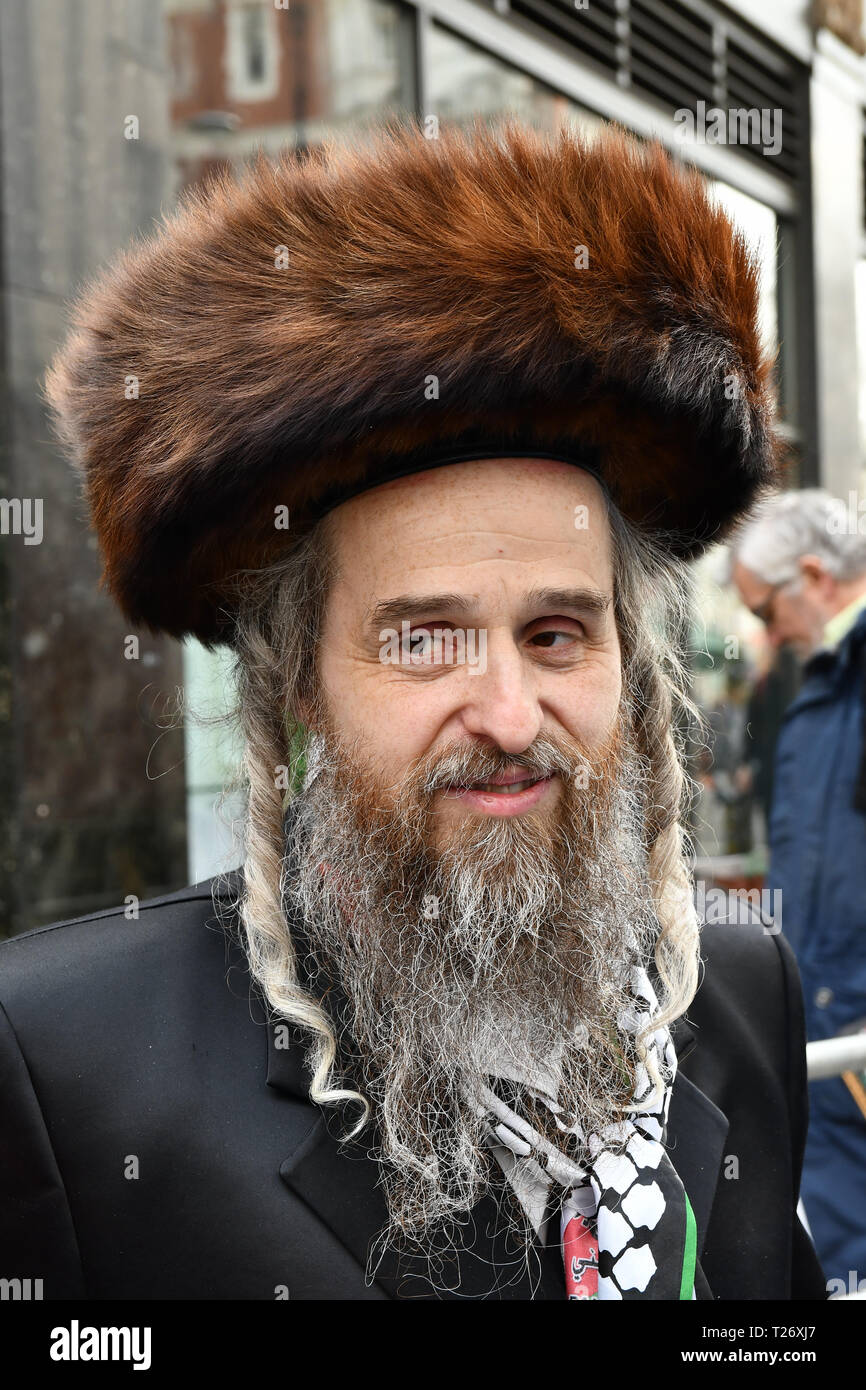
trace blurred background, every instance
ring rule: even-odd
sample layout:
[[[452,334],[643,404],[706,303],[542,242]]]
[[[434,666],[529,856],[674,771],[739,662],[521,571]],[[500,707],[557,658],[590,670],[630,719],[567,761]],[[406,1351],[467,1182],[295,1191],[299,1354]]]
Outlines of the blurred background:
[[[0,3],[0,507],[0,856],[0,933],[5,935],[202,879],[241,862],[231,798],[215,813],[215,800],[234,769],[237,750],[223,725],[173,722],[172,701],[181,690],[196,710],[217,715],[233,703],[225,659],[198,646],[140,634],[136,647],[118,610],[98,588],[100,565],[74,475],[51,438],[39,389],[45,366],[65,334],[65,304],[80,285],[134,235],[148,233],[185,188],[264,150],[311,147],[331,134],[361,134],[394,113],[446,123],[517,116],[544,130],[616,120],[642,137],[655,135],[700,169],[753,243],[761,264],[763,333],[778,356],[778,411],[793,459],[791,487],[823,485],[840,498],[862,494],[866,424],[866,203],[864,197],[866,66],[862,4],[779,0],[424,0],[9,0]],[[700,878],[737,887],[763,884],[775,740],[782,714],[798,689],[801,668],[789,649],[776,646],[726,582],[725,554],[717,549],[699,567],[700,608],[692,639],[694,692],[711,726],[711,749],[694,760],[702,790],[693,825]],[[773,153],[759,137],[716,143],[683,140],[682,111],[700,117],[710,107],[775,111],[785,138]],[[17,530],[9,499],[42,499],[45,532],[38,545]]]

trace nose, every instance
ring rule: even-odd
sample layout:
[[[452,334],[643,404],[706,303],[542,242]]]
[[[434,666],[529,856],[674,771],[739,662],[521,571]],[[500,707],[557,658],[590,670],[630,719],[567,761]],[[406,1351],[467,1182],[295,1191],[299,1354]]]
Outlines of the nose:
[[[461,721],[467,732],[491,740],[507,753],[520,754],[529,747],[541,731],[543,718],[535,682],[513,641],[493,642],[488,634],[486,669],[465,675],[465,700],[461,712]]]

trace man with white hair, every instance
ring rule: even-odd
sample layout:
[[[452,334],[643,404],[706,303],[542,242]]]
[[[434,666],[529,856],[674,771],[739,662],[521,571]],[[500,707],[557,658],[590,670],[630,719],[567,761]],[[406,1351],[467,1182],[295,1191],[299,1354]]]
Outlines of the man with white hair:
[[[565,129],[552,141],[516,126],[428,140],[415,128],[215,181],[86,292],[47,382],[49,398],[84,478],[112,592],[130,621],[234,649],[248,793],[242,870],[142,905],[135,923],[115,911],[25,935],[0,949],[0,1252],[5,1273],[45,1274],[46,1297],[601,1300],[824,1299],[824,1276],[795,1211],[807,1114],[802,1001],[791,948],[757,924],[699,929],[682,826],[689,792],[681,724],[691,707],[679,638],[689,606],[689,561],[741,516],[777,473],[767,360],[759,343],[756,265],[698,175],[613,130],[589,145]]]
[[[822,488],[778,494],[761,504],[733,539],[731,575],[745,604],[766,623],[768,636],[775,645],[790,644],[805,660],[803,686],[784,716],[776,751],[775,782],[769,829],[771,858],[768,887],[780,893],[783,932],[795,948],[802,977],[809,1039],[824,1039],[866,1023],[866,743],[866,538],[859,528],[859,516]],[[813,1083],[810,1090],[811,1118],[801,1191],[810,1227],[828,1276],[849,1285],[851,1271],[866,1271],[866,1118],[852,1091],[839,1077]]]
[[[811,488],[779,494],[763,503],[733,541],[731,575],[746,606],[766,623],[768,637],[774,646],[789,645],[804,659],[821,647],[834,647],[855,624],[866,603],[866,535],[843,503],[821,488]]]

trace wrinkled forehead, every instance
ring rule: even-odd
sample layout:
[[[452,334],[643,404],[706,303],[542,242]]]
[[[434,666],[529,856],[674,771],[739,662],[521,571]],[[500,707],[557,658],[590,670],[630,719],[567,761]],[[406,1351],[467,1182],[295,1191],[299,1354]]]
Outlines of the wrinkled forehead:
[[[597,478],[578,466],[557,459],[525,458],[468,460],[390,480],[345,502],[331,513],[332,535],[339,558],[356,573],[411,563],[412,567],[467,566],[486,558],[541,563],[547,555],[553,564],[573,562],[577,557],[595,569],[607,571],[610,559],[610,531],[605,493]]]

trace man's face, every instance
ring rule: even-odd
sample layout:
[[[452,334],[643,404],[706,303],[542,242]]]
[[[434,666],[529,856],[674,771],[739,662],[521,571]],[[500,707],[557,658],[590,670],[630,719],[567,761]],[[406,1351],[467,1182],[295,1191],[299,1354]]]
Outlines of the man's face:
[[[319,644],[318,738],[288,836],[285,890],[289,916],[306,924],[307,954],[325,974],[318,987],[332,1000],[346,998],[338,1050],[376,1114],[393,1232],[430,1233],[454,1211],[470,1211],[485,1180],[486,1119],[477,1110],[479,1087],[490,1073],[523,1084],[554,1067],[558,1104],[586,1136],[620,1118],[635,1083],[636,1052],[621,1023],[633,1011],[632,967],[651,958],[660,928],[647,863],[646,808],[653,793],[652,770],[637,746],[631,698],[625,700],[613,607],[611,545],[603,496],[596,481],[576,467],[547,460],[465,462],[396,481],[347,502],[334,514],[336,574]],[[412,635],[421,627],[484,638],[413,663]],[[528,1090],[514,1104],[555,1143],[565,1142],[550,1112],[540,1116]],[[387,636],[409,622],[404,658]]]
[[[743,602],[753,613],[765,622],[768,639],[774,647],[790,645],[802,659],[808,657],[820,644],[824,625],[830,615],[822,601],[821,595],[808,574],[789,583],[777,586],[769,584],[738,561],[733,568],[732,577]]]
[[[399,479],[349,500],[334,513],[338,577],[330,595],[322,636],[319,673],[329,724],[357,750],[388,800],[412,764],[455,748],[477,758],[475,785],[438,788],[432,806],[435,842],[445,844],[462,821],[529,815],[551,817],[563,789],[557,774],[538,781],[517,761],[541,734],[569,736],[589,751],[601,747],[613,729],[621,696],[620,650],[613,612],[610,536],[601,489],[589,473],[555,460],[468,461]]]

